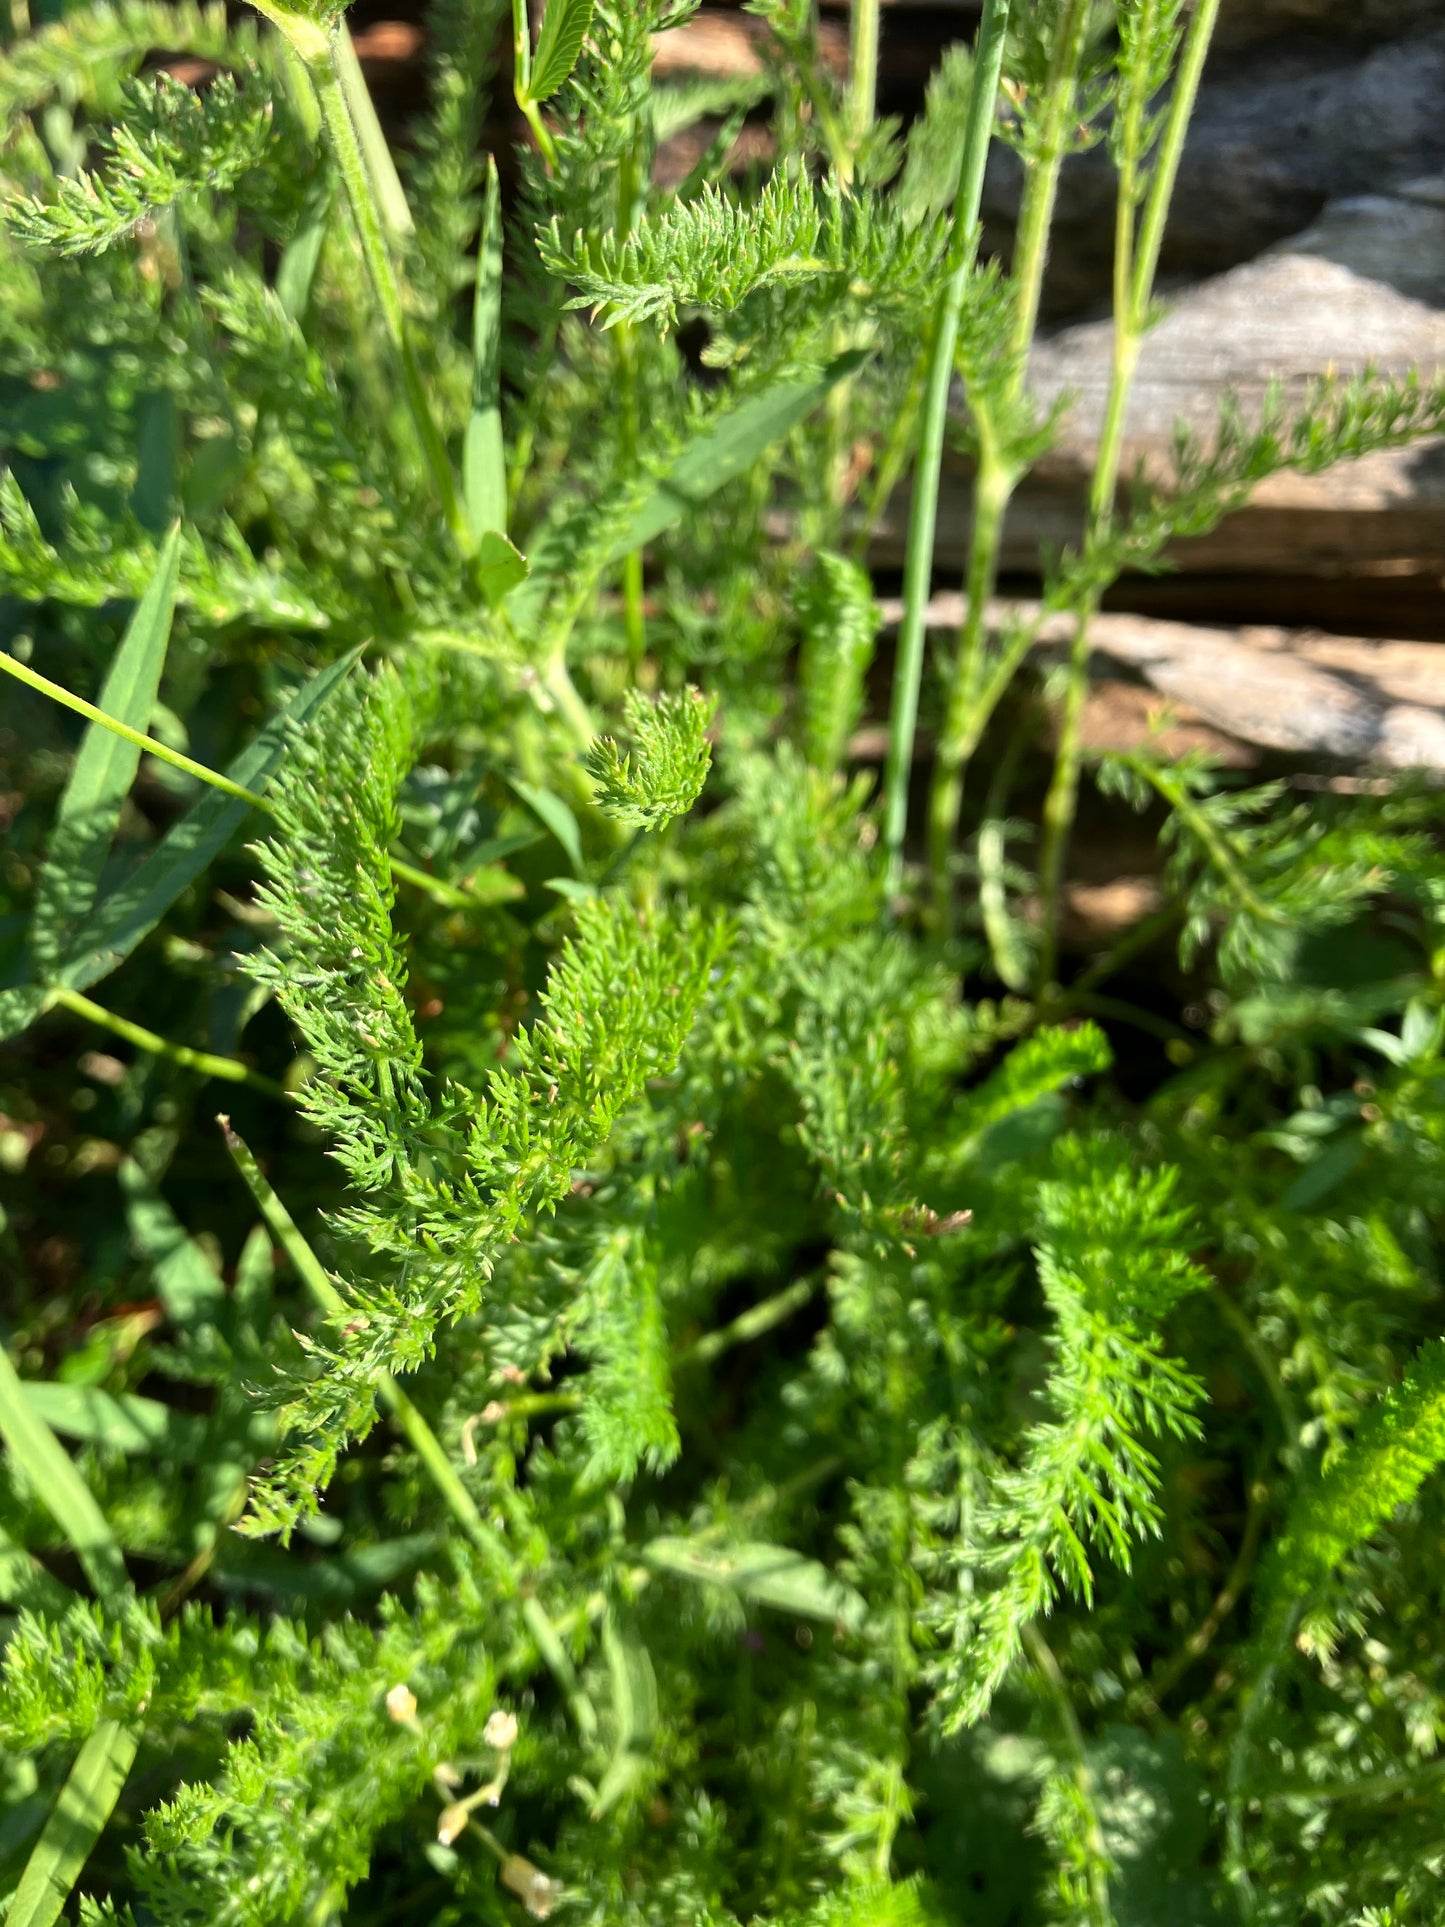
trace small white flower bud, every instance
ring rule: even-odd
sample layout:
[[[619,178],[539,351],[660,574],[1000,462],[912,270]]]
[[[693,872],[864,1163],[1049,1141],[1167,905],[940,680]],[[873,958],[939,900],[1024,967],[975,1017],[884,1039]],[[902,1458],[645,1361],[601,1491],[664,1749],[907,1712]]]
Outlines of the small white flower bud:
[[[388,1713],[393,1720],[399,1723],[409,1723],[415,1719],[417,1708],[416,1698],[404,1683],[398,1683],[387,1692],[385,1702]]]
[[[483,1739],[486,1744],[500,1751],[507,1751],[516,1743],[519,1729],[515,1715],[499,1708],[490,1715],[483,1732]]]

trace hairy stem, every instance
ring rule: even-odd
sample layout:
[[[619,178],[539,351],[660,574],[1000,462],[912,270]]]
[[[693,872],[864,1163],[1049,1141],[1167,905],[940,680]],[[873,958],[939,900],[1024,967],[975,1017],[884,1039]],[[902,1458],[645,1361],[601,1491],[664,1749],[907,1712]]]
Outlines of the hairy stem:
[[[1125,422],[1143,335],[1147,328],[1164,229],[1184,142],[1219,7],[1219,0],[1199,0],[1186,31],[1179,70],[1146,195],[1135,247],[1135,213],[1143,164],[1144,97],[1141,85],[1130,90],[1129,119],[1123,130],[1116,221],[1114,352],[1110,386],[1090,493],[1087,545],[1096,549],[1108,536],[1114,517]],[[1070,660],[1055,770],[1044,805],[1040,876],[1042,931],[1037,983],[1042,991],[1052,984],[1056,970],[1063,867],[1077,805],[1083,708],[1087,692],[1090,626],[1099,604],[1099,590],[1093,589],[1081,605]]]
[[[287,1093],[274,1081],[252,1070],[239,1060],[192,1049],[175,1043],[92,1001],[81,993],[66,986],[57,986],[48,993],[50,1006],[68,1010],[153,1056],[162,1058],[207,1076],[245,1085],[273,1098],[284,1099]]]
[[[949,389],[964,298],[975,257],[984,167],[991,136],[1011,0],[985,0],[975,53],[974,79],[961,154],[947,279],[938,304],[926,383],[922,430],[916,467],[904,570],[904,615],[898,644],[885,779],[885,831],[890,887],[895,892],[901,880],[908,797],[922,675],[926,606],[930,592],[940,476]]]

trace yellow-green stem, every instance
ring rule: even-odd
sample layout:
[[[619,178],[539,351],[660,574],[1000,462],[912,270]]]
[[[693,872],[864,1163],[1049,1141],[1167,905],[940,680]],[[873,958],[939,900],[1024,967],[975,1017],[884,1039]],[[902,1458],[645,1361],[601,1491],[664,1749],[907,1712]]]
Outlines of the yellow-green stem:
[[[624,487],[631,485],[636,475],[640,437],[639,358],[636,328],[631,321],[621,321],[615,331],[619,382],[619,438]],[[622,572],[625,634],[631,680],[636,683],[646,646],[643,559],[642,551],[634,548],[623,557]],[[635,133],[620,165],[618,187],[618,231],[621,236],[630,233],[637,213],[639,168]]]
[[[0,652],[0,667],[27,685],[161,760],[229,796],[272,815],[275,807],[266,796],[247,788],[114,717],[7,654]],[[394,876],[420,889],[448,908],[470,907],[476,899],[465,892],[397,857],[387,859]],[[596,734],[576,692],[567,679],[572,701],[567,716],[587,744]],[[566,707],[555,689],[559,707]]]
[[[880,32],[880,0],[852,0],[850,15],[850,76],[848,106],[848,132],[855,157],[875,123]]]
[[[890,889],[895,891],[901,881],[910,778],[922,675],[926,606],[930,592],[940,476],[949,389],[964,298],[975,257],[984,168],[990,141],[1009,13],[1009,0],[986,0],[975,50],[974,80],[962,148],[947,279],[939,301],[931,345],[919,450],[916,466],[904,571],[904,614],[898,642],[885,779],[885,841]]]
[[[538,103],[532,98],[530,90],[531,68],[531,43],[526,0],[513,0],[514,88],[514,97],[528,123],[545,164],[549,170],[555,169],[557,158],[555,142],[541,115]]]
[[[50,1006],[64,1008],[146,1052],[207,1076],[249,1086],[273,1098],[284,1099],[286,1094],[282,1087],[235,1059],[195,1050],[179,1045],[95,1003],[81,993],[66,986],[56,986],[47,993]]]
[[[87,719],[104,727],[141,750],[243,802],[263,808],[269,808],[262,797],[103,711],[6,653],[0,651],[0,668],[16,679]]]
[[[1107,537],[1113,521],[1126,415],[1154,289],[1165,224],[1187,132],[1219,6],[1219,0],[1199,0],[1186,31],[1180,66],[1149,184],[1136,244],[1127,251],[1128,274],[1116,261],[1114,362],[1090,496],[1087,543],[1095,548]],[[1064,864],[1076,810],[1081,762],[1081,725],[1087,693],[1091,622],[1099,607],[1099,591],[1091,590],[1082,603],[1072,647],[1054,772],[1044,806],[1040,870],[1042,930],[1037,982],[1040,994],[1046,994],[1055,977]],[[1144,109],[1142,89],[1135,88],[1130,105],[1132,124],[1123,131],[1127,145],[1120,176],[1116,233],[1133,238]]]

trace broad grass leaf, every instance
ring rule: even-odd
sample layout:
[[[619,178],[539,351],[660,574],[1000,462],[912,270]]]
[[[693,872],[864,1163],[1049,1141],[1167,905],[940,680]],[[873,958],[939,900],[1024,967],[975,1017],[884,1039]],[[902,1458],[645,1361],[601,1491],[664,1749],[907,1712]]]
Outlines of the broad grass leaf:
[[[192,1459],[206,1434],[208,1421],[202,1415],[178,1411],[159,1400],[135,1394],[111,1394],[98,1387],[43,1381],[23,1381],[24,1394],[31,1410],[58,1434],[86,1442],[104,1445],[127,1454]]]
[[[51,1927],[58,1920],[88,1858],[117,1803],[138,1749],[139,1731],[113,1720],[100,1721],[82,1746],[54,1808],[27,1863],[6,1918],[6,1927]]]
[[[31,951],[40,977],[54,979],[75,924],[90,910],[126,797],[135,778],[141,754],[139,747],[99,723],[90,723],[85,732],[57,812],[39,882],[31,934]],[[163,544],[153,576],[130,620],[97,699],[99,709],[139,732],[147,728],[155,703],[170,636],[178,579],[180,535],[176,527]]]
[[[0,1347],[0,1433],[11,1456],[70,1543],[99,1598],[113,1604],[129,1591],[129,1581],[118,1541],[85,1482],[51,1430],[31,1404],[24,1385],[4,1350]]]
[[[548,0],[531,69],[528,93],[533,102],[544,102],[557,92],[569,77],[579,57],[592,18],[593,0]]]
[[[35,1557],[0,1530],[0,1605],[54,1615],[64,1612],[75,1598],[68,1588],[46,1570]]]
[[[218,790],[208,790],[127,877],[102,899],[74,937],[69,957],[59,972],[61,982],[73,989],[84,989],[110,973],[151,931],[174,902],[225,847],[252,811],[249,805]],[[362,651],[355,649],[304,683],[223,773],[247,789],[257,790],[283,761],[291,730],[311,717],[349,673]]]
[[[678,456],[609,551],[608,562],[613,564],[680,521],[729,481],[744,473],[758,457],[812,411],[840,381],[855,372],[869,359],[868,352],[856,349],[836,358],[818,374],[781,382],[744,402],[706,426]]]
[[[646,1565],[681,1576],[731,1589],[747,1600],[804,1618],[842,1625],[856,1632],[866,1620],[867,1608],[862,1596],[834,1576],[823,1564],[791,1549],[766,1542],[747,1541],[721,1547],[681,1537],[660,1537],[646,1544],[641,1555]]]
[[[583,866],[580,832],[575,815],[565,801],[554,793],[514,777],[510,779],[512,788],[521,800],[532,810],[561,846],[576,871],[580,872]]]
[[[151,1264],[156,1289],[172,1322],[185,1332],[219,1321],[227,1301],[223,1283],[200,1248],[190,1237],[137,1163],[127,1158],[118,1171],[132,1239],[139,1253]]]
[[[469,524],[478,542],[489,530],[505,536],[508,517],[505,453],[500,410],[500,364],[503,245],[499,179],[494,158],[489,156],[480,235],[473,318],[472,393],[463,451],[463,493]]]

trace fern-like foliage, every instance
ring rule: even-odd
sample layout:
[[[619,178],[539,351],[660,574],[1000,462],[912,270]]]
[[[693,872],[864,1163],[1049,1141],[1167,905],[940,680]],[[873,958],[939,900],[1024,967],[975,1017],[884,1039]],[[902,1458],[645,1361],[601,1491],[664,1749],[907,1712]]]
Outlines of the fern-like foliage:
[[[652,702],[636,690],[627,691],[623,709],[633,748],[624,752],[612,736],[600,737],[587,754],[587,769],[598,788],[598,803],[612,818],[633,829],[655,831],[690,810],[702,792],[712,760],[707,732],[715,707],[693,688],[676,695],[664,694]]]
[[[803,637],[800,683],[803,708],[803,738],[810,762],[823,771],[838,768],[862,713],[865,677],[873,654],[879,619],[868,574],[856,561],[833,552],[823,552],[797,592],[796,610]]]
[[[272,104],[253,73],[243,86],[230,74],[221,74],[203,97],[164,74],[151,83],[128,83],[124,91],[127,116],[106,135],[107,159],[102,169],[59,178],[55,200],[45,204],[33,198],[11,200],[3,211],[9,228],[21,241],[74,255],[105,250],[127,237],[139,222],[204,189],[227,192],[261,162],[271,136]]]
[[[605,326],[650,320],[665,328],[674,325],[683,307],[730,315],[759,290],[794,282],[826,281],[866,306],[883,311],[924,299],[939,271],[947,243],[946,226],[936,219],[906,225],[880,198],[847,196],[832,182],[819,187],[779,172],[769,180],[755,202],[744,206],[717,189],[705,188],[696,200],[642,223],[622,238],[612,233],[595,240],[579,233],[568,243],[557,220],[539,242],[546,267],[581,290],[569,305],[596,308]]]
[[[998,1474],[980,1509],[979,1538],[972,1556],[992,1584],[959,1613],[952,1654],[938,1668],[939,1701],[946,1727],[955,1728],[983,1718],[1033,1619],[1049,1612],[1063,1592],[1090,1601],[1095,1585],[1091,1545],[1127,1571],[1137,1541],[1160,1530],[1156,1460],[1144,1441],[1148,1435],[1196,1433],[1202,1386],[1161,1348],[1159,1325],[1175,1302],[1204,1285],[1205,1276],[1182,1249],[1189,1216],[1176,1202],[1180,1174],[1165,1167],[1141,1176],[1108,1159],[1108,1147],[1084,1143],[1061,1156],[1061,1175],[1040,1188],[1042,1235],[1036,1254],[1040,1284],[1057,1322],[1047,1397],[1053,1413],[1025,1434],[1017,1468]]]
[[[614,897],[582,906],[576,942],[564,948],[541,1001],[539,1020],[515,1040],[513,1065],[493,1073],[484,1096],[454,1085],[433,1098],[424,1081],[414,1025],[405,998],[405,968],[390,918],[393,888],[386,852],[398,826],[396,798],[423,724],[411,695],[393,674],[374,681],[363,702],[324,718],[294,758],[277,802],[278,833],[263,852],[270,878],[264,898],[287,942],[251,966],[291,1015],[318,1064],[302,1100],[363,1196],[337,1220],[344,1234],[385,1263],[385,1283],[351,1280],[352,1332],[343,1350],[320,1348],[321,1376],[294,1384],[281,1411],[292,1442],[256,1504],[256,1525],[285,1524],[327,1482],[344,1439],[372,1422],[376,1369],[413,1369],[430,1353],[439,1321],[477,1309],[496,1256],[526,1223],[556,1208],[650,1078],[671,1072],[728,939],[725,924],[686,911],[648,919]]]

